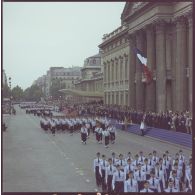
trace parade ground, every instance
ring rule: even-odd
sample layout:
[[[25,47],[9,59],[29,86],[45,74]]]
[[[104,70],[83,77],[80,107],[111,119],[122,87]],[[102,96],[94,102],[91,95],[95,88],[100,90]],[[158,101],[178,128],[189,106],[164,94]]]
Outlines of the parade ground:
[[[6,132],[2,132],[2,149],[3,155],[2,164],[3,178],[2,185],[2,192],[89,192],[102,191],[96,185],[94,172],[93,171],[93,161],[96,157],[96,153],[99,152],[106,155],[106,158],[111,157],[111,153],[115,152],[117,157],[121,152],[125,157],[129,151],[133,154],[133,156],[141,151],[146,155],[154,150],[161,156],[167,149],[172,156],[181,149],[187,158],[189,157],[192,151],[187,148],[181,147],[177,145],[151,138],[146,136],[144,137],[119,130],[117,130],[116,140],[116,144],[110,144],[108,148],[105,148],[103,144],[96,143],[95,136],[91,133],[86,145],[82,144],[79,132],[74,133],[72,136],[68,133],[57,132],[54,137],[51,132],[47,133],[40,128],[40,118],[36,116],[27,114],[17,106],[15,106],[17,114],[11,116]]]

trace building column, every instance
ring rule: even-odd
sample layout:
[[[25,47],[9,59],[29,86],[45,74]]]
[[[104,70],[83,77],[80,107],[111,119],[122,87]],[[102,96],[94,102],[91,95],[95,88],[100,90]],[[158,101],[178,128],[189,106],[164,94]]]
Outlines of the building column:
[[[135,81],[136,65],[136,56],[133,50],[133,49],[135,46],[135,36],[133,35],[131,35],[127,38],[129,38],[129,48],[130,46],[129,52],[130,50],[129,59],[130,59],[129,62],[128,67],[129,65],[129,79],[128,77],[129,84],[128,95],[129,101],[128,105],[129,103],[130,108],[135,109],[136,107],[136,92]],[[126,62],[126,59],[125,60]]]
[[[176,110],[182,112],[180,111],[185,111],[187,108],[187,79],[186,75],[187,61],[187,43],[186,34],[187,36],[186,29],[186,21],[184,17],[179,17],[176,24],[177,43],[176,54],[176,76],[175,74],[176,82]]]
[[[137,57],[136,60],[136,110],[142,110],[140,111],[144,110],[144,95],[143,91],[144,87],[142,81],[142,66],[139,60],[138,59]],[[142,32],[141,30],[136,33],[136,47],[141,51],[143,51],[143,46],[144,48],[143,44],[144,40],[143,35],[143,30]]]
[[[189,110],[191,113],[192,114],[193,112],[192,107],[193,109],[192,100],[192,86],[193,82],[192,78],[193,68],[192,62],[193,58],[193,26],[192,15],[191,13],[188,17],[188,24],[189,28],[188,43],[189,41],[188,45],[189,49],[188,47],[188,58],[189,74]]]
[[[146,27],[146,31],[147,47],[147,64],[148,68],[152,71],[155,70],[155,36],[154,30],[152,25],[150,25]],[[155,82],[153,79],[152,82],[150,84],[146,85],[146,101],[145,110],[148,111],[154,111],[157,109],[155,108],[156,102],[156,97]]]
[[[166,67],[165,62],[166,64],[165,55],[165,23],[164,21],[160,21],[156,26],[156,111],[158,112],[165,111],[166,107]]]

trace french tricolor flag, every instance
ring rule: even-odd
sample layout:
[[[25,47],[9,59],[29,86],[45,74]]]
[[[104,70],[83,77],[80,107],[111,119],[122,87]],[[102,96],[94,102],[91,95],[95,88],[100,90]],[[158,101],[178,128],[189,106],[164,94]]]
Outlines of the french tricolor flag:
[[[149,84],[152,80],[152,73],[149,69],[147,65],[147,59],[144,55],[139,49],[135,48],[134,47],[134,52],[135,52],[139,60],[143,66],[143,72],[146,77],[147,83]]]

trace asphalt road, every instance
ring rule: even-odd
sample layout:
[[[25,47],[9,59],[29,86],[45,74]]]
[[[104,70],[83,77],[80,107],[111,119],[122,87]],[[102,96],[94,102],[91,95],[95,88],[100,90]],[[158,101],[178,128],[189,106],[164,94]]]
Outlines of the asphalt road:
[[[147,155],[147,154],[155,149],[160,156],[164,151],[169,150],[170,154],[175,154],[179,149],[183,150],[187,157],[191,154],[191,150],[175,145],[163,142],[147,137],[143,137],[118,130],[116,143],[109,146],[109,148],[105,148],[103,144],[96,143],[95,136],[91,134],[90,138],[87,141],[87,145],[82,145],[79,132],[71,136],[67,133],[64,134],[60,132],[54,136],[49,133],[45,133],[39,126],[39,118],[31,115],[26,115],[24,110],[22,110],[16,106],[17,116],[11,116],[7,131],[2,134],[3,138],[3,180],[2,182],[3,192],[89,192],[102,191],[96,187],[95,178],[93,171],[93,161],[98,151],[110,158],[113,151],[117,154],[121,153],[125,155],[130,151],[134,155],[141,150]]]

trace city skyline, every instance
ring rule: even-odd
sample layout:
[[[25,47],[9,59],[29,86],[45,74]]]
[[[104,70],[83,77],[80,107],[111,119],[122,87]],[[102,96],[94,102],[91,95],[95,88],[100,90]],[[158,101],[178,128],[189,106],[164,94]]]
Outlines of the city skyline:
[[[116,29],[121,23],[120,18],[125,2],[119,2],[109,3],[105,2],[101,3],[59,3],[14,3],[3,3],[3,67],[5,70],[7,77],[12,77],[12,87],[18,85],[24,89],[32,85],[33,81],[45,74],[50,67],[64,67],[66,68],[74,66],[82,67],[85,59],[88,57],[98,53],[98,46],[102,41],[103,35]],[[63,25],[64,22],[67,25]]]

